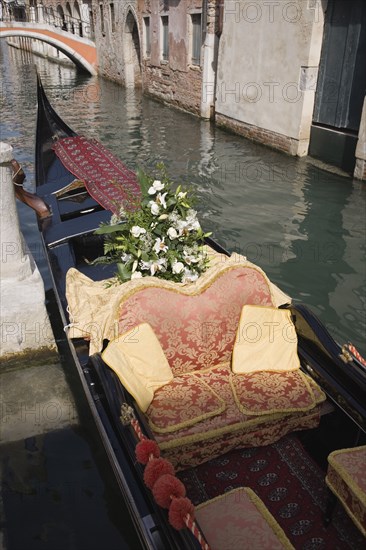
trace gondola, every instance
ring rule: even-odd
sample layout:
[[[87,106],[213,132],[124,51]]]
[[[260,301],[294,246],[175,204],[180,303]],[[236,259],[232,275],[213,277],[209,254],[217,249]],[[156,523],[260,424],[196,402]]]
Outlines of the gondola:
[[[82,181],[75,156],[75,171],[62,163],[62,155],[55,154],[55,145],[68,138],[79,137],[57,114],[51,106],[38,76],[38,109],[36,143],[36,195],[43,202],[38,222],[63,325],[67,328],[71,323],[66,295],[66,277],[71,267],[94,281],[101,281],[113,275],[113,268],[93,264],[93,260],[103,251],[103,239],[94,232],[103,223],[108,223],[111,216],[108,199],[94,192],[93,177],[98,179],[98,174],[91,177],[90,181]],[[189,549],[205,547],[205,532],[201,531],[199,519],[194,524],[194,529],[184,528],[177,530],[171,525],[167,511],[157,503],[152,492],[144,483],[144,466],[136,460],[136,446],[140,440],[154,441],[155,437],[145,415],[112,369],[107,366],[99,352],[89,356],[89,345],[87,339],[71,337],[66,329],[69,346],[93,417],[113,470],[123,498],[127,506],[143,548],[152,549]],[[288,304],[283,307],[289,310],[296,329],[301,370],[319,386],[326,397],[319,424],[314,428],[294,433],[307,453],[326,471],[328,454],[335,449],[358,446],[366,443],[366,371],[362,358],[352,354],[350,349],[335,342],[325,327],[305,305]],[[116,160],[127,185],[136,190],[133,173]],[[138,427],[121,421],[121,407],[129,410]],[[207,244],[219,254],[229,254],[211,238],[206,238]],[[181,480],[195,479],[193,466],[186,478],[184,468],[179,475]],[[223,449],[215,461],[231,456]],[[229,491],[230,484],[223,489]],[[330,547],[326,541],[324,547]]]

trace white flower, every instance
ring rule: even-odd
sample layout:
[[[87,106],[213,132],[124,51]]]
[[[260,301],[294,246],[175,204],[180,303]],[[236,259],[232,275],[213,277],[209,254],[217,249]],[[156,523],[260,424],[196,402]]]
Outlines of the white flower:
[[[154,184],[149,188],[148,193],[148,194],[153,195],[157,192],[162,190],[165,186],[160,180],[156,180],[152,183]]]
[[[165,198],[167,194],[167,192],[162,194],[160,193],[159,192],[156,198],[156,202],[157,204],[162,206],[165,210],[166,209],[166,205]]]
[[[185,221],[181,219],[179,220],[178,220],[176,224],[176,228],[178,232],[179,237],[180,236],[188,233],[188,223]]]
[[[197,217],[197,211],[193,210],[194,209],[189,209],[187,213],[186,221],[187,223],[187,229],[191,231],[200,229],[200,225],[198,220]]]
[[[140,264],[140,269],[143,270],[150,270],[151,266],[153,262],[151,261],[141,261]]]
[[[183,252],[184,260],[187,265],[191,265],[192,264],[197,263],[200,261],[200,257],[195,255],[191,253],[186,250],[183,250]]]
[[[183,199],[186,198],[187,194],[187,192],[179,192],[177,196],[178,196],[179,199]]]
[[[142,278],[142,273],[139,271],[135,271],[131,276],[131,280],[134,279]]]
[[[187,221],[189,221],[193,219],[196,219],[197,215],[197,211],[193,209],[189,209],[187,212]]]
[[[169,221],[173,224],[175,224],[179,219],[180,218],[178,214],[176,214],[178,213],[173,211],[173,212],[170,213],[168,217],[169,217]]]
[[[171,227],[167,230],[167,233],[168,237],[172,240],[176,239],[178,237],[178,233],[175,228]]]
[[[149,201],[148,205],[149,205],[151,209],[151,213],[154,215],[158,215],[160,210],[160,208],[158,204],[154,201]]]
[[[154,252],[157,254],[159,254],[159,252],[164,252],[168,250],[168,246],[165,245],[164,239],[160,239],[159,236],[157,239],[156,237],[155,243],[153,247]]]
[[[122,253],[121,260],[122,262],[127,263],[131,258],[132,257],[131,254],[124,253],[123,255]]]
[[[133,263],[132,269],[132,273],[134,273],[136,270],[138,265],[138,261],[136,259]]]
[[[185,268],[183,277],[182,278],[182,282],[185,283],[190,283],[196,281],[198,278],[198,274],[193,272],[186,268]]]
[[[159,216],[158,221],[162,221],[167,219],[168,218],[168,214],[163,214]]]
[[[178,262],[176,261],[172,266],[172,272],[176,274],[177,274],[181,273],[184,269],[184,264],[182,262]]]
[[[133,226],[130,231],[130,232],[133,236],[137,238],[141,235],[146,233],[146,229],[143,228],[139,226]]]
[[[151,275],[154,276],[156,272],[165,272],[166,270],[166,259],[164,258],[160,259],[159,259],[154,262],[151,263],[150,270]]]
[[[140,237],[140,240],[139,245],[142,251],[149,251],[153,242],[153,239],[150,233],[146,233]]]

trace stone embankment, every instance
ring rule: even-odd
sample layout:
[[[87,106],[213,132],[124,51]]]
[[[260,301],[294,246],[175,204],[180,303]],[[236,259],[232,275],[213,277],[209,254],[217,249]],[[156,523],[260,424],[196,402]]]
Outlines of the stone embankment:
[[[32,465],[23,459],[19,449],[29,449],[37,440],[39,445],[45,434],[78,424],[78,417],[75,404],[56,350],[56,345],[46,308],[44,284],[38,269],[26,245],[20,230],[13,187],[11,161],[13,157],[13,148],[7,144],[0,141],[0,182],[1,190],[0,243],[1,247],[0,266],[1,277],[0,283],[0,484],[13,494],[29,494],[29,482]],[[5,517],[3,533],[0,532],[0,548],[6,548],[7,526],[5,507],[0,493],[0,516]],[[43,450],[39,448],[37,456],[41,456]],[[36,449],[31,449],[32,453],[36,456]],[[10,467],[12,474],[7,473]]]
[[[20,230],[13,187],[13,172],[11,164],[13,157],[13,150],[10,145],[0,142],[0,174],[1,196],[0,235],[1,252],[0,263],[0,397],[0,444],[25,438],[63,427],[75,422],[75,409],[73,400],[60,364],[52,329],[45,303],[45,290],[41,275],[26,245]]]

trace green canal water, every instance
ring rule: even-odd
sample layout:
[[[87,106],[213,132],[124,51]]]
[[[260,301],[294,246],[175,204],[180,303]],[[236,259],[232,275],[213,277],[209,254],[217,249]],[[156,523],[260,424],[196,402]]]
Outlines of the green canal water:
[[[264,269],[268,276],[297,302],[305,302],[326,325],[336,340],[341,343],[351,341],[366,354],[366,328],[365,307],[366,185],[330,170],[309,158],[301,159],[289,157],[225,132],[206,122],[153,101],[132,90],[126,90],[113,83],[78,73],[76,69],[57,65],[10,48],[1,40],[0,58],[1,86],[1,139],[14,146],[14,154],[26,170],[28,187],[32,189],[34,178],[34,156],[36,112],[36,65],[41,75],[46,92],[53,106],[69,125],[79,133],[99,139],[133,170],[139,166],[151,171],[159,160],[164,162],[170,175],[174,180],[195,186],[201,222],[206,231],[212,231],[214,238],[229,250],[241,253]],[[111,550],[133,546],[128,537],[128,522],[119,509],[121,505],[116,494],[109,491],[110,478],[105,478],[97,440],[91,439],[90,430],[81,425],[77,432],[63,433],[64,441],[49,441],[49,452],[53,454],[60,444],[60,451],[87,445],[90,453],[90,463],[96,465],[94,475],[104,510],[80,516],[80,533],[91,530],[86,547],[65,541],[59,548],[97,549],[102,546]],[[35,216],[23,205],[19,205],[22,229],[44,278],[46,288],[50,289],[50,279],[39,242]],[[34,541],[23,548],[31,549],[52,548]],[[103,529],[96,529],[97,512],[103,515]],[[59,465],[59,480],[65,480],[65,469]],[[39,498],[40,515],[45,503]]]

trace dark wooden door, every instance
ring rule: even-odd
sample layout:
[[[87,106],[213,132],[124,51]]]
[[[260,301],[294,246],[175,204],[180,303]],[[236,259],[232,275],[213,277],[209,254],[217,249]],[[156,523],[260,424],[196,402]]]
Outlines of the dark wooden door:
[[[315,101],[314,117],[313,122],[317,124],[353,132],[358,132],[366,86],[366,2],[362,0],[328,0],[328,5],[325,17],[324,35]]]

